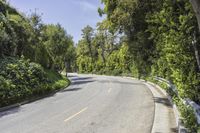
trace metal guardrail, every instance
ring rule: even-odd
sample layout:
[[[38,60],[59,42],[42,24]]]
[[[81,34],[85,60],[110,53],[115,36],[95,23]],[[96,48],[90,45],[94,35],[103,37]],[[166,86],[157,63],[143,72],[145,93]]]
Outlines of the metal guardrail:
[[[185,99],[186,104],[191,106],[193,108],[195,115],[197,119],[198,124],[200,124],[200,106],[193,101],[192,101],[189,99]]]
[[[167,85],[168,85],[169,88],[172,89],[172,90],[181,100],[185,105],[190,105],[188,106],[192,107],[193,110],[197,120],[197,123],[200,124],[200,105],[199,105],[193,101],[188,98],[184,99],[183,99],[179,96],[178,91],[175,85],[173,84],[169,81],[160,77],[153,77],[158,81],[164,83]]]
[[[160,77],[153,77],[160,82],[163,82],[168,85],[169,89],[170,87],[174,93],[178,96],[179,96],[178,91],[176,88],[176,86],[174,85],[169,81]]]

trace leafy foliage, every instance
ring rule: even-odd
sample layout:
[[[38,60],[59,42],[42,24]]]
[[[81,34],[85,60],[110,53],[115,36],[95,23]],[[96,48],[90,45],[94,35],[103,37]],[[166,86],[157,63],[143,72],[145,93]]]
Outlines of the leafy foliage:
[[[45,94],[61,88],[68,84],[68,80],[57,73],[66,69],[71,69],[71,64],[76,60],[70,56],[75,55],[73,43],[71,36],[67,34],[63,27],[62,28],[59,24],[55,25],[47,25],[43,24],[40,16],[34,13],[29,17],[24,16],[6,2],[1,0],[0,3],[0,64],[0,107],[8,105],[19,102],[32,97]],[[49,73],[52,73],[56,79],[52,78]],[[70,63],[70,66],[65,65]]]
[[[49,70],[48,71],[43,69],[40,64],[33,63],[28,60],[23,59],[19,59],[11,57],[6,57],[8,58],[1,59],[0,62],[0,70],[1,68],[0,77],[0,84],[1,82],[0,89],[0,107],[18,102],[31,97],[36,96],[42,95],[61,88],[66,86],[68,84],[68,80],[60,75],[60,74],[53,72]]]
[[[0,61],[0,65],[1,73],[0,71],[1,83],[1,89],[0,87],[1,95],[1,100],[0,106],[9,105],[7,104],[13,103],[31,95],[34,94],[38,93],[42,91],[46,91],[51,88],[48,84],[48,79],[44,71],[40,65],[34,63],[30,63],[30,62],[26,60],[13,58],[9,57],[10,58],[1,59]]]
[[[75,58],[75,52],[69,53],[74,49],[72,37],[70,36],[60,24],[55,25],[51,24],[47,25],[43,24],[40,16],[34,13],[29,17],[24,16],[18,12],[13,8],[10,7],[6,2],[0,1],[0,8],[6,11],[0,13],[0,57],[9,56],[15,56],[19,57],[24,56],[24,57],[40,64],[46,68],[50,68],[56,71],[62,71],[66,67],[65,64],[73,64],[75,59],[70,58],[71,54]],[[67,69],[71,69],[69,65]]]
[[[185,98],[189,98],[200,104],[199,86],[200,88],[200,71],[198,66],[200,45],[199,38],[199,31],[196,17],[190,2],[186,0],[179,0],[175,1],[169,0],[162,1],[154,0],[123,0],[125,1],[117,0],[116,1],[110,0],[102,0],[105,6],[104,8],[99,10],[100,15],[106,14],[107,16],[106,22],[108,30],[125,34],[130,53],[133,59],[132,69],[133,75],[139,77],[147,75],[156,76],[160,76],[173,82],[177,86],[180,97]],[[185,123],[191,132],[197,132],[197,126],[192,124],[196,123],[196,120],[191,117],[194,114],[188,109],[181,109],[182,107],[180,104],[180,108],[182,115],[186,117]],[[185,114],[189,112],[191,114],[187,118]]]
[[[67,84],[67,80],[55,72],[60,72],[64,70],[73,71],[77,70],[82,73],[93,73],[115,75],[131,74],[136,77],[141,78],[145,78],[151,76],[160,76],[171,81],[177,86],[179,95],[183,98],[188,98],[200,104],[200,73],[199,66],[200,36],[196,17],[190,2],[186,0],[106,0],[101,0],[104,5],[104,9],[98,9],[100,16],[106,15],[106,19],[97,24],[96,31],[89,25],[82,29],[82,38],[75,47],[71,37],[64,29],[61,25],[43,24],[40,16],[34,13],[29,18],[21,14],[4,1],[0,1],[0,71],[0,94],[1,106],[16,102],[33,94],[38,94],[43,93],[47,90],[57,89]],[[184,118],[184,122],[191,132],[197,132],[198,127],[191,111],[189,108],[185,108],[178,102],[177,102]],[[49,69],[56,71],[52,73]],[[26,59],[21,58],[22,56]],[[29,59],[30,61],[24,60]]]
[[[84,36],[85,33],[83,33],[83,39],[79,41],[77,48],[77,64],[79,72],[84,73],[90,73],[90,72],[102,74],[116,75],[120,75],[124,73],[129,73],[130,71],[131,59],[132,59],[128,49],[129,49],[128,45],[123,41],[122,42],[123,38],[119,39],[122,41],[116,41],[116,36],[115,36],[107,30],[102,29],[102,24],[100,24],[99,28],[96,33],[90,35],[90,40],[91,44],[89,46]],[[84,29],[88,29],[88,26],[85,28]],[[93,52],[91,54],[90,50],[91,51]]]

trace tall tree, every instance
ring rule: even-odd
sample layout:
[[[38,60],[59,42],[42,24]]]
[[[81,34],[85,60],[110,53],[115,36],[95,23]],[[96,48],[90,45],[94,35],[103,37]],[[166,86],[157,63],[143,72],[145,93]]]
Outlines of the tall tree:
[[[105,5],[104,9],[103,10],[99,10],[100,14],[100,15],[104,13],[107,14],[107,20],[109,25],[112,32],[114,31],[118,31],[125,34],[127,38],[127,40],[129,47],[130,52],[133,56],[135,63],[140,74],[145,75],[150,72],[150,67],[152,63],[151,60],[152,55],[154,50],[154,46],[151,39],[150,38],[150,33],[146,31],[148,27],[148,25],[146,21],[146,15],[152,11],[156,7],[152,8],[152,4],[153,5],[159,2],[155,0],[123,0],[125,1],[117,0],[116,1],[110,0],[102,0],[102,1]],[[145,66],[142,69],[141,66]]]
[[[7,56],[13,55],[11,56],[21,56],[25,48],[29,43],[29,37],[30,33],[27,29],[29,28],[27,28],[29,24],[28,19],[27,19],[18,12],[17,11],[17,10],[9,6],[6,2],[0,1],[0,6],[1,10],[0,15],[1,34],[0,48],[0,55],[2,56],[6,55]]]
[[[48,64],[50,68],[58,71],[62,70],[64,66],[65,58],[66,53],[69,47],[73,41],[72,40],[71,36],[69,36],[61,25],[59,24],[55,25],[51,24],[50,25],[46,25],[43,30],[43,37],[44,45],[47,50],[48,55],[49,59],[48,59],[49,64]]]
[[[33,57],[33,61],[35,62],[39,62],[38,60],[40,59],[39,55],[40,57],[39,51],[40,53],[40,48],[42,44],[41,36],[41,32],[43,25],[42,21],[41,16],[36,13],[36,11],[33,13],[32,13],[29,19],[32,29],[31,34],[32,32],[31,39],[31,46],[34,50],[33,51],[34,53],[31,52],[31,54],[35,54],[33,55],[35,56],[31,55]]]
[[[90,56],[92,59],[93,61],[93,55],[92,46],[93,32],[94,32],[93,28],[88,25],[83,29],[82,30],[82,36],[84,40],[87,45],[89,50]]]

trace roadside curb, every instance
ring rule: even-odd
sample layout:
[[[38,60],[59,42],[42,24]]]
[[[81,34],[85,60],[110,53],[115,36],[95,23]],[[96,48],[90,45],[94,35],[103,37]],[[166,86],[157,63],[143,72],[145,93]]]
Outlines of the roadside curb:
[[[46,98],[53,95],[62,90],[68,87],[71,83],[70,79],[69,82],[69,84],[64,87],[54,91],[42,96],[37,96],[39,97],[32,98],[28,100],[26,100],[22,102],[14,104],[0,108],[0,112],[8,111],[14,108],[17,108],[21,106],[22,105],[24,105],[32,102]]]
[[[168,99],[170,102],[173,108],[174,114],[176,119],[176,123],[178,127],[178,133],[187,133],[187,131],[183,125],[181,121],[183,121],[181,119],[180,112],[179,112],[177,107],[176,104],[174,104],[170,95],[168,95],[168,93],[162,88],[156,84],[151,82],[147,81],[147,83],[153,86],[163,93]]]
[[[179,112],[175,104],[174,105],[171,98],[166,91],[156,84],[153,83],[142,79],[139,79],[131,77],[122,77],[128,79],[141,81],[144,85],[146,85],[151,92],[153,96],[153,97],[157,98],[160,97],[158,93],[162,94],[164,97],[168,99],[172,107],[171,110],[166,109],[169,107],[163,107],[157,103],[155,103],[155,109],[154,120],[152,128],[151,133],[164,132],[162,131],[168,132],[173,132],[168,130],[170,129],[166,128],[170,123],[168,123],[170,116],[169,116],[168,121],[166,115],[170,112],[173,112],[173,115],[171,116],[175,117],[174,126],[176,126],[178,133],[188,133],[183,131],[181,127],[182,124],[181,124]]]
[[[172,132],[177,131],[178,126],[177,125],[175,116],[174,111],[171,105],[171,104],[166,96],[156,88],[152,85],[147,82],[142,81],[144,85],[146,85],[149,90],[150,90],[153,95],[153,100],[155,104],[155,111],[153,125],[151,132],[152,133],[156,133],[165,131],[166,132]]]

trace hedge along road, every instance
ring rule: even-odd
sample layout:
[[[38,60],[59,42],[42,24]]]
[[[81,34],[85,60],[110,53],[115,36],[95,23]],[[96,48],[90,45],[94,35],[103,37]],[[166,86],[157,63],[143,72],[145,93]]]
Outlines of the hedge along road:
[[[72,84],[66,89],[59,92],[54,95],[44,99],[31,103],[0,113],[0,132],[3,133],[149,133],[151,132],[154,120],[155,105],[153,96],[150,90],[140,81],[125,78],[106,76],[83,75],[71,74],[69,76],[72,82]]]

